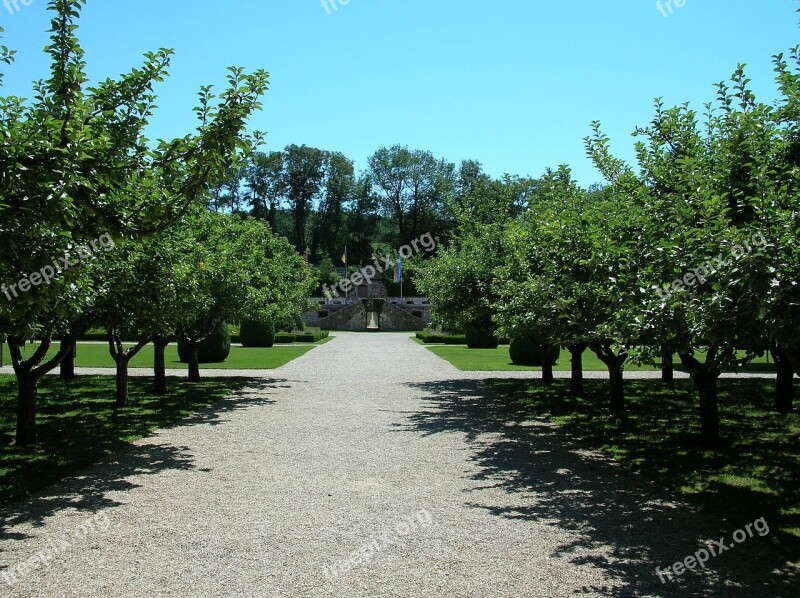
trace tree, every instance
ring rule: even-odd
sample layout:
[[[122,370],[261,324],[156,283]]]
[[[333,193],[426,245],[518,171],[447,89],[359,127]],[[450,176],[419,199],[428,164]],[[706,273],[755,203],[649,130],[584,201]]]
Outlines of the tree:
[[[273,232],[277,232],[276,223],[277,214],[286,191],[286,174],[284,170],[283,152],[276,152],[267,153],[259,152],[255,153],[251,162],[247,168],[245,177],[250,196],[249,200],[252,208],[252,216],[265,219]]]
[[[590,339],[584,323],[590,321],[584,313],[586,301],[581,290],[591,278],[586,262],[589,236],[586,232],[584,208],[586,196],[574,182],[568,167],[562,165],[556,172],[548,171],[537,186],[538,196],[530,198],[530,206],[507,230],[504,238],[506,262],[495,271],[497,295],[496,320],[512,338],[529,338],[538,346],[542,355],[543,381],[553,381],[552,365],[547,357],[555,346],[567,345],[572,355],[572,390],[579,395],[583,392],[582,357]]]
[[[95,290],[84,263],[61,263],[62,259],[72,260],[82,245],[108,234],[118,242],[150,234],[177,218],[217,180],[231,154],[246,143],[241,133],[247,120],[267,86],[267,74],[261,70],[249,76],[234,68],[218,106],[211,106],[211,88],[202,89],[198,133],[151,147],[143,133],[154,108],[153,86],[165,77],[172,52],[165,50],[146,54],[144,64],[118,80],[109,79],[89,88],[81,48],[75,34],[84,0],[52,0],[51,43],[46,49],[51,59],[51,78],[35,84],[35,97],[29,101],[16,97],[0,98],[0,193],[0,228],[5,241],[0,248],[0,276],[11,286],[0,309],[0,330],[7,334],[18,386],[17,445],[35,442],[36,388],[40,377],[57,366],[92,320]],[[34,337],[42,341],[33,355],[24,360],[20,347]],[[62,344],[55,356],[47,358],[54,332],[61,334]],[[179,201],[164,201],[164,190]]]
[[[237,322],[243,320],[267,321],[295,315],[303,311],[307,305],[309,295],[314,284],[304,259],[296,253],[285,239],[274,236],[267,225],[254,219],[242,220],[232,216],[211,213],[198,215],[187,229],[193,237],[190,261],[196,265],[194,274],[188,281],[188,286],[178,291],[191,299],[191,308],[186,310],[180,323],[180,332],[190,348],[189,379],[197,382],[200,378],[198,356],[199,344],[226,322]]]
[[[353,162],[339,152],[326,152],[326,164],[325,190],[322,199],[319,204],[314,221],[310,251],[311,258],[316,260],[321,255],[331,257],[341,255],[343,236],[342,231],[344,207],[352,198],[354,192],[355,180]]]
[[[761,216],[759,225],[765,236],[773,270],[766,300],[765,325],[778,369],[778,382],[776,390],[776,409],[783,414],[793,409],[793,379],[795,374],[800,375],[800,343],[796,332],[800,327],[800,291],[796,282],[800,279],[800,256],[797,251],[797,232],[800,228],[800,215],[795,207],[800,176],[800,46],[791,49],[790,57],[795,66],[793,71],[782,53],[774,57],[776,77],[781,96],[775,111],[770,113],[774,142],[770,151],[758,162],[761,171],[771,174],[768,180],[772,182],[768,202],[762,202],[767,208]]]
[[[284,151],[287,198],[292,211],[293,225],[292,241],[298,252],[303,253],[307,246],[308,220],[321,191],[325,176],[326,153],[319,149],[306,146],[289,145]]]
[[[158,314],[154,309],[151,269],[159,267],[142,250],[141,243],[130,241],[107,256],[98,257],[90,269],[95,276],[94,286],[98,294],[94,309],[96,319],[103,324],[107,332],[109,351],[116,364],[116,406],[123,407],[128,405],[128,363],[150,341],[155,329],[151,321],[158,318]],[[135,337],[139,339],[132,347],[124,348],[124,340]]]
[[[396,224],[398,235],[394,241],[400,244],[405,244],[418,237],[425,232],[438,233],[442,227],[442,219],[447,201],[455,186],[455,166],[443,160],[436,160],[430,152],[419,150],[411,150],[402,146],[396,145],[388,148],[380,148],[369,158],[369,174],[374,184],[381,192],[381,207],[384,214],[392,218]]]
[[[717,381],[723,368],[736,365],[751,358],[763,335],[759,315],[768,280],[765,262],[755,253],[743,249],[742,244],[752,232],[752,192],[745,189],[754,179],[732,175],[730,147],[732,130],[729,116],[718,118],[708,109],[703,135],[695,112],[686,105],[667,109],[657,100],[655,117],[649,127],[637,129],[636,135],[645,139],[636,145],[641,176],[608,154],[607,140],[596,126],[594,138],[587,140],[588,151],[602,171],[627,198],[629,204],[644,212],[637,250],[641,260],[640,287],[652,291],[643,295],[637,325],[642,342],[637,343],[642,357],[659,357],[665,346],[674,347],[698,389],[700,404],[701,440],[709,446],[719,442]],[[746,104],[750,102],[744,78],[738,79],[739,95]],[[748,356],[740,361],[736,349],[749,348]]]

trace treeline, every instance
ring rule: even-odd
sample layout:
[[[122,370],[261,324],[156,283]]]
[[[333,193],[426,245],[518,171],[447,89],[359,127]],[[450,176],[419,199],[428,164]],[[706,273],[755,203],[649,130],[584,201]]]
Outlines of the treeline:
[[[673,355],[677,355],[697,386],[702,440],[712,446],[720,439],[717,381],[723,369],[736,368],[769,350],[777,367],[775,408],[785,414],[793,409],[793,376],[800,371],[800,202],[798,194],[800,156],[800,48],[794,48],[789,61],[781,54],[773,58],[780,98],[774,105],[757,101],[742,66],[737,69],[729,83],[718,83],[717,100],[701,116],[687,106],[667,107],[657,100],[652,122],[636,130],[636,168],[613,156],[599,122],[585,141],[588,154],[609,184],[602,188],[580,189],[566,165],[545,174],[521,213],[502,194],[473,194],[457,213],[458,228],[449,247],[438,258],[417,266],[417,286],[433,300],[440,325],[454,329],[503,333],[537,345],[545,357],[553,346],[568,348],[573,358],[573,392],[582,393],[581,355],[589,348],[607,366],[610,378],[610,410],[621,413],[625,408],[623,373],[626,363],[663,363],[665,381],[671,381]],[[544,381],[552,380],[552,367],[543,370]]]
[[[321,266],[321,278],[325,278],[332,265],[340,266],[344,246],[348,248],[348,262],[353,265],[370,263],[377,247],[398,248],[428,232],[441,241],[450,240],[457,226],[456,212],[477,192],[506,194],[519,210],[524,210],[529,196],[539,182],[526,177],[508,176],[496,181],[484,172],[479,161],[467,160],[458,165],[435,157],[430,151],[414,150],[398,145],[378,149],[368,160],[368,169],[356,174],[353,161],[341,153],[305,146],[290,145],[282,151],[259,152],[247,157],[228,171],[223,182],[214,189],[209,201],[209,208],[214,211],[250,215],[267,223],[276,234],[288,238],[300,253],[308,253],[310,263]]]

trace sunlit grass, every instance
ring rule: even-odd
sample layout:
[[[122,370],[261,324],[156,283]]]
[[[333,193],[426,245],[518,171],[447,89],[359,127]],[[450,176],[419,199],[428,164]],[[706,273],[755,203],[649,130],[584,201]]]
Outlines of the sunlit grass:
[[[449,362],[460,371],[539,371],[540,367],[519,366],[512,363],[509,354],[509,346],[501,346],[495,349],[470,349],[464,345],[424,345],[433,353]],[[607,371],[606,367],[593,352],[587,350],[583,355],[583,371]],[[743,367],[741,371],[774,371],[774,364],[767,362],[767,357],[762,357]],[[571,371],[571,354],[563,349],[554,367],[554,371]],[[628,371],[655,371],[661,368],[647,365],[638,366],[632,362],[628,362],[624,368]],[[681,370],[682,366],[676,359],[674,365],[676,370]]]
[[[328,342],[335,337],[328,337],[316,344],[298,344],[276,345],[270,348],[244,348],[238,345],[232,345],[230,354],[224,363],[201,364],[201,368],[210,369],[272,369],[280,367],[312,350],[316,346]],[[100,343],[78,343],[75,365],[79,367],[111,368],[116,367],[106,344]],[[153,345],[147,345],[130,362],[130,368],[153,368]],[[186,369],[188,365],[179,361],[177,345],[173,343],[166,348],[165,354],[166,368],[171,369]],[[37,345],[28,343],[24,348],[25,355],[32,355]],[[52,357],[59,349],[59,344],[55,342],[48,355]],[[8,366],[8,352],[6,348],[5,362]]]

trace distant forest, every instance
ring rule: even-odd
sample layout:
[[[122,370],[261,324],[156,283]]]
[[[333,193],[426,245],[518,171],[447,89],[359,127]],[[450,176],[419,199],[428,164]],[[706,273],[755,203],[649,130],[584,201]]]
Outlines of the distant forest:
[[[514,211],[523,212],[540,185],[539,179],[508,175],[498,180],[487,175],[478,161],[466,160],[457,165],[423,150],[414,150],[398,145],[380,148],[370,157],[366,171],[356,173],[353,161],[342,153],[305,146],[289,145],[283,151],[257,152],[232,169],[221,184],[214,189],[209,200],[210,210],[249,216],[263,220],[278,234],[287,238],[317,268],[320,281],[335,280],[334,268],[343,266],[341,256],[346,245],[349,266],[354,267],[371,262],[374,253],[384,254],[430,232],[439,244],[447,244],[455,233],[458,212],[489,203],[496,205],[499,198]]]

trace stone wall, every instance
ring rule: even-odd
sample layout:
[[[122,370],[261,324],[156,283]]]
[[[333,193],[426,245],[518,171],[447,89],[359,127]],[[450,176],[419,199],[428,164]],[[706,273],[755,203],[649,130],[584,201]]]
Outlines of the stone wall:
[[[320,309],[305,313],[302,320],[308,325],[318,326],[324,330],[359,331],[366,331],[366,310],[362,302],[359,301],[346,306],[320,306]],[[416,331],[424,329],[427,325],[425,318],[421,318],[411,314],[412,310],[389,303],[384,303],[380,319],[381,331],[393,332],[398,331]],[[319,311],[326,309],[331,308],[328,317],[319,317]],[[427,312],[429,317],[429,308]]]

